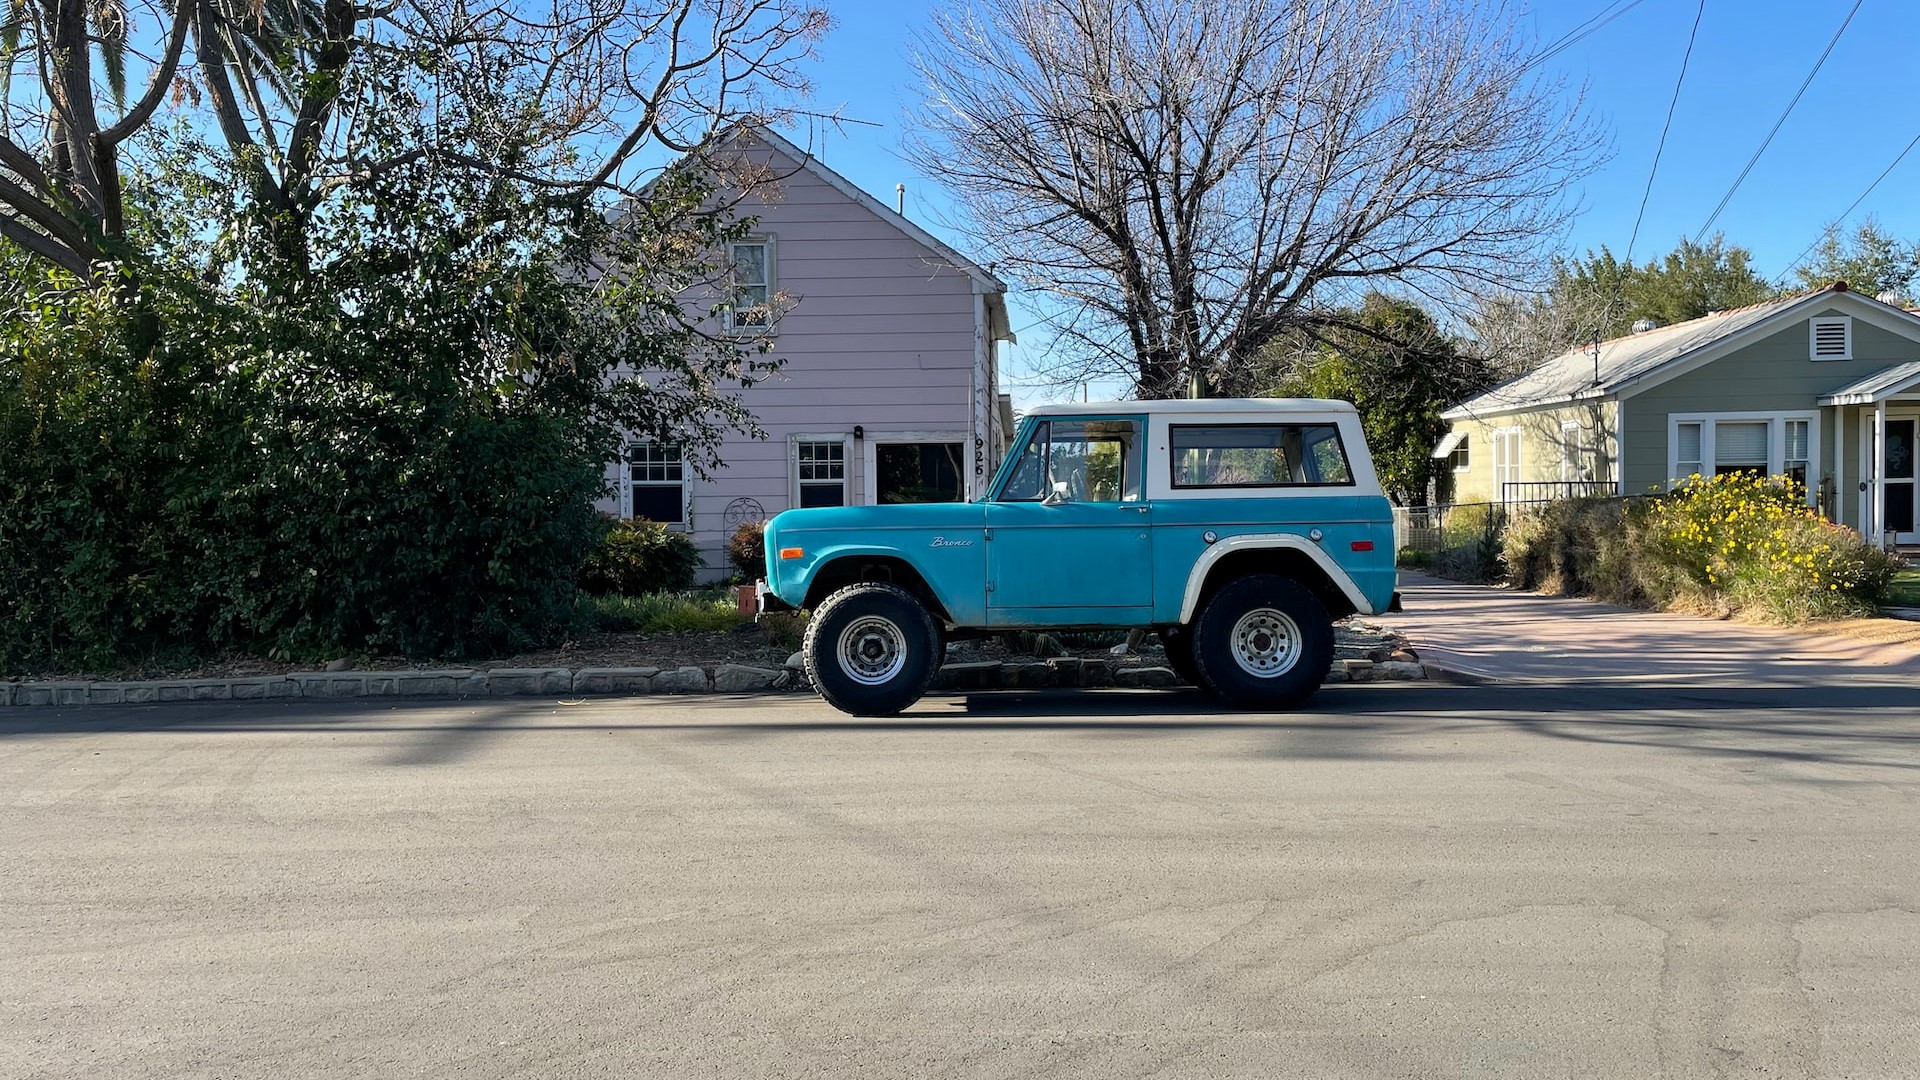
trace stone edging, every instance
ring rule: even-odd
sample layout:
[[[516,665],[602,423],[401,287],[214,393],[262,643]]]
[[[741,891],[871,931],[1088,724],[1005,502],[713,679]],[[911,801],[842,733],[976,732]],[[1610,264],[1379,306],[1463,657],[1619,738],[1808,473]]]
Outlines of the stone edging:
[[[316,672],[220,679],[0,682],[0,706],[68,706],[240,700],[383,698],[452,698],[780,692],[809,689],[804,673],[794,668],[774,669],[727,664],[710,669],[696,666],[675,667],[481,669]],[[1178,687],[1182,682],[1171,669],[1072,658],[1025,663],[957,663],[945,665],[935,680],[933,690],[962,690],[1128,687]],[[1428,677],[1419,662],[1336,659],[1328,683],[1420,679]]]

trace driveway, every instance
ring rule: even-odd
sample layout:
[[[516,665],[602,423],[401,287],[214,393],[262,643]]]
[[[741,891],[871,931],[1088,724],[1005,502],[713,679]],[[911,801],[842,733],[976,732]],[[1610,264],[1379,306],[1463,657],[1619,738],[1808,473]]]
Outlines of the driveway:
[[[0,713],[0,1077],[969,1077],[1899,1077],[1920,1074],[1920,866],[1910,855],[1920,824],[1920,735],[1910,687],[1458,687],[1405,684],[1331,687],[1300,715],[1219,714],[1185,691],[933,697],[897,721],[850,720],[809,699],[183,705]]]
[[[1379,618],[1407,634],[1422,659],[1465,677],[1525,681],[1619,682],[1642,685],[1665,682],[1759,686],[1863,685],[1907,682],[1920,700],[1920,646],[1880,643],[1834,634],[1805,633],[1727,621],[1644,611],[1588,601],[1465,584],[1403,571],[1399,580],[1406,611]]]

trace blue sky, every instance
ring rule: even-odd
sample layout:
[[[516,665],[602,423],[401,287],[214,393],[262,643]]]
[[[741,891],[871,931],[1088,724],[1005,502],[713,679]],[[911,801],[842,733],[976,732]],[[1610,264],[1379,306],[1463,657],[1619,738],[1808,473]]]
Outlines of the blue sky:
[[[1920,5],[1907,0],[1865,0],[1823,68],[1713,228],[1752,250],[1760,273],[1777,276],[1919,133]],[[1634,253],[1639,261],[1699,231],[1853,6],[1853,0],[1708,0]],[[1584,88],[1589,109],[1611,132],[1613,157],[1578,193],[1581,210],[1566,241],[1572,251],[1605,244],[1624,255],[1696,9],[1695,0],[1645,0],[1546,65],[1575,91]],[[906,53],[936,5],[919,0],[835,0],[836,26],[821,47],[812,108],[878,124],[816,131],[813,143],[826,163],[891,206],[896,182],[906,184],[908,215],[949,240],[939,188],[908,166],[900,152],[906,110],[918,97]],[[1872,213],[1896,235],[1920,239],[1920,149],[1915,149],[1855,212],[1850,223]],[[1609,0],[1539,0],[1516,7],[1541,42],[1551,42],[1610,6]],[[1027,373],[1044,342],[1027,339],[1012,351],[1008,381],[1019,405],[1048,400],[1056,394],[1032,385]],[[1016,329],[1034,317],[1012,296]]]

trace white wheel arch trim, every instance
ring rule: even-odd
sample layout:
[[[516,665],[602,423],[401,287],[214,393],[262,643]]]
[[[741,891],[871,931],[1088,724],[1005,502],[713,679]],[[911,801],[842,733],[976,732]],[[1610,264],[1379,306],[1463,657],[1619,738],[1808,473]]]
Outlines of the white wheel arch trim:
[[[1185,589],[1179,620],[1182,625],[1190,624],[1194,617],[1208,574],[1221,559],[1232,553],[1250,550],[1279,549],[1297,550],[1307,555],[1345,595],[1359,614],[1377,614],[1372,605],[1346,572],[1317,544],[1297,534],[1245,534],[1225,538],[1207,547],[1191,571]]]

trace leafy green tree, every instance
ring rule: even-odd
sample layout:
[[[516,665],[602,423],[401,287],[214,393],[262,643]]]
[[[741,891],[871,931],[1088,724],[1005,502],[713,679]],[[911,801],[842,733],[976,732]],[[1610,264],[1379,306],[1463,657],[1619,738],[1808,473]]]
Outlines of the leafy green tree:
[[[1795,271],[1799,284],[1808,289],[1824,287],[1845,280],[1853,290],[1869,296],[1888,294],[1904,299],[1912,298],[1916,276],[1920,278],[1920,245],[1902,241],[1888,234],[1875,219],[1869,218],[1858,226],[1850,236],[1843,234],[1837,224],[1829,227],[1808,261]]]
[[[1568,324],[1606,339],[1629,333],[1634,323],[1645,318],[1663,326],[1764,301],[1775,294],[1771,286],[1752,269],[1750,250],[1727,244],[1721,234],[1702,244],[1685,239],[1663,256],[1638,265],[1622,262],[1605,245],[1596,253],[1556,262],[1548,301],[1560,310]]]
[[[1416,302],[1369,292],[1358,309],[1330,314],[1330,328],[1285,364],[1274,391],[1284,396],[1322,397],[1350,401],[1358,408],[1381,482],[1390,498],[1403,505],[1424,503],[1434,480],[1450,477],[1431,457],[1432,448],[1449,426],[1440,418],[1444,408],[1492,384],[1492,371],[1462,350]]]

